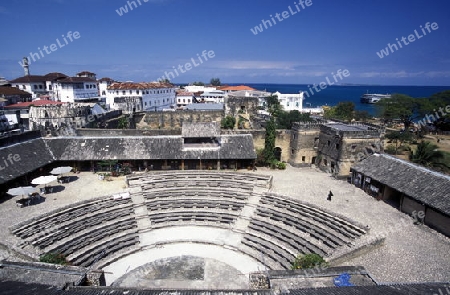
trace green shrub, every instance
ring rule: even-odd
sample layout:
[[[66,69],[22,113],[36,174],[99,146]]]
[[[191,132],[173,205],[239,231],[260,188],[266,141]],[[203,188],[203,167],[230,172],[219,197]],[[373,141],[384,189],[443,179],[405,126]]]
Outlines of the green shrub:
[[[41,262],[54,264],[63,265],[67,265],[69,264],[64,255],[60,253],[46,253],[48,254],[41,255],[39,261]]]
[[[395,155],[397,151],[396,152],[396,147],[393,145],[389,145],[385,148],[384,152],[385,150],[385,153],[393,155]]]
[[[312,253],[312,254],[299,255],[296,257],[292,266],[292,269],[308,269],[313,268],[317,266],[325,267],[329,265],[328,264],[320,255]]]
[[[286,163],[282,162],[277,162],[276,167],[281,170],[285,170],[286,168]]]

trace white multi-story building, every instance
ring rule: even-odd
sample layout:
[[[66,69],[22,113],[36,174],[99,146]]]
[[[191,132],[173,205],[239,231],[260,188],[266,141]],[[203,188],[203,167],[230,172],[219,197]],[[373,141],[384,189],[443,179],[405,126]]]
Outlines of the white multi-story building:
[[[99,99],[99,93],[97,85],[97,81],[91,78],[87,77],[68,77],[57,81],[54,85],[54,89],[56,100],[63,102],[80,102],[88,100]]]
[[[184,107],[189,104],[194,103],[195,97],[194,98],[194,93],[188,92],[178,92],[176,96],[176,101],[177,107]]]
[[[106,98],[108,89],[108,87],[114,83],[115,82],[114,80],[110,78],[105,77],[98,80],[98,82],[99,94],[101,98]]]
[[[300,92],[297,94],[282,94],[278,91],[274,93],[271,95],[276,95],[280,103],[285,111],[291,111],[296,110],[300,112],[302,112],[303,108],[304,92]]]
[[[207,91],[200,95],[200,100],[204,102],[215,103],[224,103],[225,93],[224,91],[219,90],[216,90],[212,91]]]
[[[34,99],[38,98],[42,95],[48,94],[49,90],[47,85],[45,76],[35,75],[30,75],[26,76],[20,77],[11,81],[10,82],[12,87],[14,87],[32,94],[32,99]]]
[[[184,90],[187,92],[197,93],[198,92],[206,92],[215,91],[216,89],[216,87],[210,87],[202,86],[191,85],[187,86],[184,86]]]
[[[43,76],[39,75],[28,75],[15,79],[10,82],[12,86],[28,92],[32,94],[32,99],[43,98],[64,102],[74,102],[94,99],[99,97],[99,92],[96,79],[95,81],[95,74],[88,72],[82,72],[77,74],[77,77],[70,77],[61,73],[54,72]]]
[[[176,107],[176,88],[173,84],[160,82],[141,83],[125,82],[117,82],[110,85],[107,90],[106,103],[112,109],[120,109],[125,112],[140,111],[160,111],[166,109],[170,109]]]

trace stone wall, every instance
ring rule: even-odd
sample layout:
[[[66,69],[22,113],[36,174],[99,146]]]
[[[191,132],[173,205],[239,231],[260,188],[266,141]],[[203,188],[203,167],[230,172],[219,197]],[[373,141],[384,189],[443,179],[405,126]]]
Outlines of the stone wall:
[[[243,112],[247,113],[252,117],[256,116],[257,115],[258,107],[258,98],[252,97],[228,97],[225,101],[225,113],[226,115],[237,116],[239,112]]]
[[[202,122],[220,122],[224,116],[224,111],[204,111],[182,110],[178,110],[176,111],[152,112],[146,112],[142,118],[137,124],[138,129],[164,129],[166,130],[181,129],[183,122],[195,123]]]
[[[37,107],[31,106],[29,112],[29,130],[56,131],[63,127],[69,127],[73,129],[85,127],[92,127],[101,122],[104,122],[110,119],[121,115],[121,111],[113,111],[105,113],[106,114],[93,115],[91,111],[91,106],[87,104],[64,104],[58,105],[41,106]]]
[[[321,169],[336,176],[341,178],[349,176],[351,166],[356,162],[359,162],[375,152],[380,152],[383,150],[380,131],[376,130],[360,131],[344,131],[338,130],[322,125],[320,131],[319,138],[317,163]]]
[[[291,130],[277,130],[276,133],[275,147],[281,148],[281,161],[289,162],[290,153],[290,142]],[[265,129],[259,129],[257,130],[222,130],[222,134],[251,134],[253,138],[253,142],[255,150],[264,149],[265,143]]]

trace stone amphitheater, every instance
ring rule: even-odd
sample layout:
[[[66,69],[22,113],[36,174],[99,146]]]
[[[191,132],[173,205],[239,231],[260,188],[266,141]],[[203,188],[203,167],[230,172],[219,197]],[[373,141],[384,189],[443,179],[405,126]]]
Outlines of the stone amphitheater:
[[[13,199],[6,200],[0,207],[2,226],[0,230],[1,241],[0,258],[15,261],[36,260],[42,254],[56,252],[64,254],[72,265],[104,271],[107,285],[123,288],[235,289],[242,290],[251,289],[250,274],[290,269],[296,254],[319,253],[333,266],[363,266],[377,283],[450,282],[450,242],[448,238],[422,225],[414,225],[411,218],[386,204],[375,200],[346,182],[336,180],[313,168],[298,168],[288,167],[286,171],[260,169],[256,172],[210,171],[162,171],[150,173],[137,173],[127,177],[115,178],[111,181],[100,180],[96,174],[89,172],[71,175],[74,180],[36,204],[22,208],[17,207]],[[334,195],[331,201],[326,200],[330,189]]]

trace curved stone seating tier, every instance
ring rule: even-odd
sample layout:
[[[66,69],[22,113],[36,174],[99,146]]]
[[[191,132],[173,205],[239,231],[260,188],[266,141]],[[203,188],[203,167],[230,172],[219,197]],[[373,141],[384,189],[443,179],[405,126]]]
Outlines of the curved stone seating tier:
[[[254,235],[260,235],[262,234],[279,243],[292,253],[300,254],[304,254],[315,253],[320,255],[324,257],[328,256],[331,251],[329,247],[327,247],[323,244],[318,243],[314,243],[312,240],[305,236],[300,235],[291,230],[286,229],[275,222],[273,224],[256,219],[252,219],[248,227],[248,231]]]
[[[295,256],[272,242],[250,233],[246,233],[243,237],[241,241],[241,245],[240,249],[244,252],[246,252],[257,260],[265,265],[279,265],[279,269],[291,269],[292,264],[294,260]],[[254,251],[248,251],[246,247],[247,247]],[[271,260],[268,264],[267,260]]]
[[[242,203],[236,203],[231,201],[225,200],[218,200],[196,199],[163,199],[161,200],[156,200],[146,203],[148,209],[152,211],[159,210],[164,210],[187,209],[214,209],[240,212],[245,205]]]
[[[146,200],[150,200],[166,198],[174,199],[181,198],[190,198],[221,199],[225,199],[223,198],[231,199],[236,202],[240,201],[245,203],[249,197],[250,193],[246,192],[238,192],[234,189],[220,188],[196,189],[198,188],[185,188],[187,189],[171,190],[162,190],[158,191],[150,190],[146,190],[142,192],[143,195]]]
[[[111,222],[103,224],[99,227],[89,228],[88,231],[83,231],[79,234],[75,234],[67,239],[60,242],[57,242],[46,249],[46,252],[61,253],[67,257],[77,251],[109,236],[130,230],[137,229],[137,223],[134,217],[129,216],[124,219],[119,220],[115,220]]]
[[[226,213],[215,210],[206,210],[195,210],[169,211],[165,212],[157,211],[153,211],[149,213],[152,228],[165,227],[169,226],[196,225],[204,225],[225,227],[229,228],[236,221],[238,214]]]
[[[331,214],[325,211],[306,204],[304,204],[299,201],[289,199],[275,195],[264,194],[261,199],[260,203],[269,206],[288,211],[295,217],[300,216],[309,218],[324,225],[333,230],[351,239],[355,239],[366,233],[366,230],[361,226],[352,223],[340,217]]]
[[[171,180],[170,181],[164,180],[147,183],[144,185],[142,185],[142,190],[148,190],[171,189],[183,189],[188,187],[193,188],[202,189],[217,188],[221,188],[232,189],[238,191],[243,191],[251,193],[253,190],[254,186],[250,184],[246,184],[234,181],[220,180],[180,180]]]
[[[89,247],[83,249],[78,253],[74,255],[67,257],[70,262],[75,265],[79,266],[88,267],[100,260],[109,256],[119,251],[133,246],[139,244],[139,237],[136,230],[131,232],[125,232],[115,235],[110,236],[106,241],[106,239],[102,240],[98,243],[91,244]]]
[[[309,235],[310,239],[314,239],[332,249],[336,249],[340,246],[350,243],[351,242],[344,242],[339,239],[335,236],[331,234],[325,229],[317,226],[301,219],[301,217],[296,218],[295,216],[274,210],[270,208],[258,208],[257,213],[260,220],[266,220],[266,223],[273,223],[273,220],[282,224],[287,228],[295,229],[300,235],[305,233]]]
[[[128,182],[132,185],[139,185],[150,182],[160,180],[168,181],[172,180],[187,179],[212,180],[229,180],[236,181],[244,183],[246,182],[252,185],[254,185],[266,187],[270,185],[272,178],[273,177],[264,175],[245,173],[233,173],[217,171],[210,171],[206,172],[200,171],[176,171],[171,173],[163,172],[150,173],[142,175],[127,177]]]
[[[130,216],[134,214],[134,208],[126,207],[121,209],[116,210],[112,210],[105,212],[101,212],[89,218],[83,219],[77,219],[72,222],[63,224],[59,227],[56,227],[52,229],[43,229],[44,235],[41,236],[32,241],[31,244],[40,248],[43,249],[51,245],[56,242],[75,234],[81,230],[92,227],[96,227],[100,225],[105,222],[116,220],[125,217]]]
[[[34,235],[44,228],[50,228],[54,226],[58,226],[62,223],[84,216],[88,214],[123,204],[133,204],[130,198],[101,197],[99,198],[67,206],[40,216],[28,221],[26,221],[12,228],[10,232],[21,238],[26,238]]]

